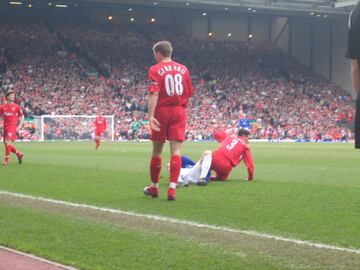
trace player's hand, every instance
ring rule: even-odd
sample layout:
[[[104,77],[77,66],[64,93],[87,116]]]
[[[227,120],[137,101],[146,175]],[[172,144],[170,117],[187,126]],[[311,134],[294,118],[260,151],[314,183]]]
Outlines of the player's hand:
[[[20,131],[22,129],[22,125],[18,125],[17,130],[18,131]]]
[[[161,125],[160,124],[158,120],[155,118],[153,117],[149,119],[150,127],[153,130],[159,132],[160,130]]]

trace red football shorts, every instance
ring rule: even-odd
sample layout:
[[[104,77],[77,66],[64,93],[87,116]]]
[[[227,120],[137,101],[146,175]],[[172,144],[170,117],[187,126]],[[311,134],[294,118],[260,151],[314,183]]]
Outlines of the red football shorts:
[[[219,153],[218,152],[214,152],[216,153],[213,153],[212,158],[211,170],[215,171],[216,175],[216,179],[219,180],[226,181],[232,169],[232,167],[230,161],[225,157]]]
[[[103,133],[105,133],[103,131],[95,130],[95,137],[103,137]]]
[[[152,130],[151,139],[153,141],[163,142],[163,144],[166,140],[173,141],[185,141],[186,123],[186,108],[181,106],[163,106],[156,109],[155,114],[155,118],[159,121],[161,130],[158,132]]]
[[[14,140],[16,140],[16,136],[17,128],[16,126],[14,127],[5,127],[4,130],[4,140],[16,141]]]

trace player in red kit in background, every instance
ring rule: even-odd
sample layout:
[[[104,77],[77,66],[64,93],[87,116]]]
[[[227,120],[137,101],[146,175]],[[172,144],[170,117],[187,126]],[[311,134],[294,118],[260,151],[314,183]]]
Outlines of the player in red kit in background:
[[[106,118],[102,116],[102,113],[101,113],[94,119],[95,137],[95,141],[96,145],[95,149],[97,150],[99,148],[101,140],[103,136],[103,134],[106,130],[107,129],[107,125]]]
[[[21,164],[23,159],[23,154],[19,151],[12,145],[12,141],[16,140],[16,134],[18,130],[22,127],[24,120],[24,116],[22,110],[20,106],[14,103],[15,99],[15,92],[9,91],[6,95],[6,103],[0,106],[0,114],[3,118],[3,132],[5,151],[5,156],[3,161],[3,165],[8,165],[10,154],[13,153],[17,155],[19,164]],[[20,124],[17,123],[20,118]]]
[[[172,45],[167,41],[160,41],[153,46],[153,51],[157,64],[151,67],[148,74],[149,80],[149,92],[150,94],[148,108],[149,123],[152,131],[151,138],[153,145],[152,157],[150,164],[151,186],[145,187],[144,193],[155,198],[159,196],[159,190],[158,186],[162,164],[162,154],[164,142],[169,139],[171,156],[170,163],[170,185],[168,191],[168,200],[175,200],[176,196],[176,188],[182,163],[181,158],[181,150],[182,144],[185,139],[186,123],[186,107],[190,98],[193,94],[193,88],[188,68],[171,60],[172,52]]]
[[[245,129],[240,129],[235,135],[229,135],[230,131],[224,132],[219,131],[215,131],[214,138],[220,143],[220,147],[212,154],[212,158],[211,169],[216,172],[216,176],[213,180],[226,181],[233,167],[235,167],[243,160],[248,170],[248,179],[249,181],[253,180],[254,174],[254,164],[250,149],[247,143],[250,135],[249,131]]]

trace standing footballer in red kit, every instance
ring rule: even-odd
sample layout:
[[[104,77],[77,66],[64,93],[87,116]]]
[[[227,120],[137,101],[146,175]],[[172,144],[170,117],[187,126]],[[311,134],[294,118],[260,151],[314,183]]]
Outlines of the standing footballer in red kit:
[[[248,139],[250,135],[249,131],[245,129],[240,129],[237,134],[231,135],[227,132],[215,131],[214,138],[220,143],[220,147],[212,154],[212,158],[211,169],[216,172],[216,176],[213,180],[226,181],[233,167],[235,167],[243,160],[248,170],[248,179],[249,181],[253,180],[254,174],[254,164],[253,159],[248,144]]]
[[[106,130],[107,129],[107,125],[106,118],[102,116],[102,113],[100,113],[98,117],[96,117],[94,121],[95,135],[95,141],[96,145],[95,149],[97,150],[98,149],[100,145],[101,139],[103,136],[103,134]]]
[[[19,151],[12,145],[12,141],[16,140],[16,134],[18,130],[22,127],[24,119],[24,114],[23,116],[22,110],[20,106],[14,103],[15,97],[15,92],[9,91],[6,95],[6,103],[0,106],[0,115],[2,115],[4,124],[3,131],[4,142],[5,150],[5,156],[3,161],[3,165],[8,165],[10,154],[13,153],[17,155],[19,164],[21,164],[23,159],[23,154]],[[19,117],[21,122],[18,124]]]
[[[172,46],[170,42],[166,41],[160,41],[153,46],[153,51],[157,64],[153,66],[149,69],[149,91],[150,95],[148,109],[149,123],[152,131],[151,138],[153,145],[152,156],[150,166],[151,186],[145,187],[144,191],[145,195],[149,195],[155,198],[159,196],[159,190],[158,186],[162,163],[162,154],[164,142],[169,139],[171,156],[170,163],[170,185],[168,191],[168,200],[175,200],[176,196],[176,188],[182,164],[181,157],[181,150],[182,144],[185,139],[186,123],[186,107],[190,98],[193,94],[193,88],[190,75],[187,67],[171,60]]]

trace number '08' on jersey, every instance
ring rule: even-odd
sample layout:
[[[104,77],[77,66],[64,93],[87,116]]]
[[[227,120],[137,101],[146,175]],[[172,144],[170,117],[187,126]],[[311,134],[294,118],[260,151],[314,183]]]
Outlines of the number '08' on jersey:
[[[161,62],[155,65],[150,68],[148,73],[149,85],[148,89],[150,93],[157,92],[159,93],[159,96],[157,106],[187,106],[189,98],[193,95],[193,88],[190,75],[187,67],[178,63],[172,61],[170,62]]]

